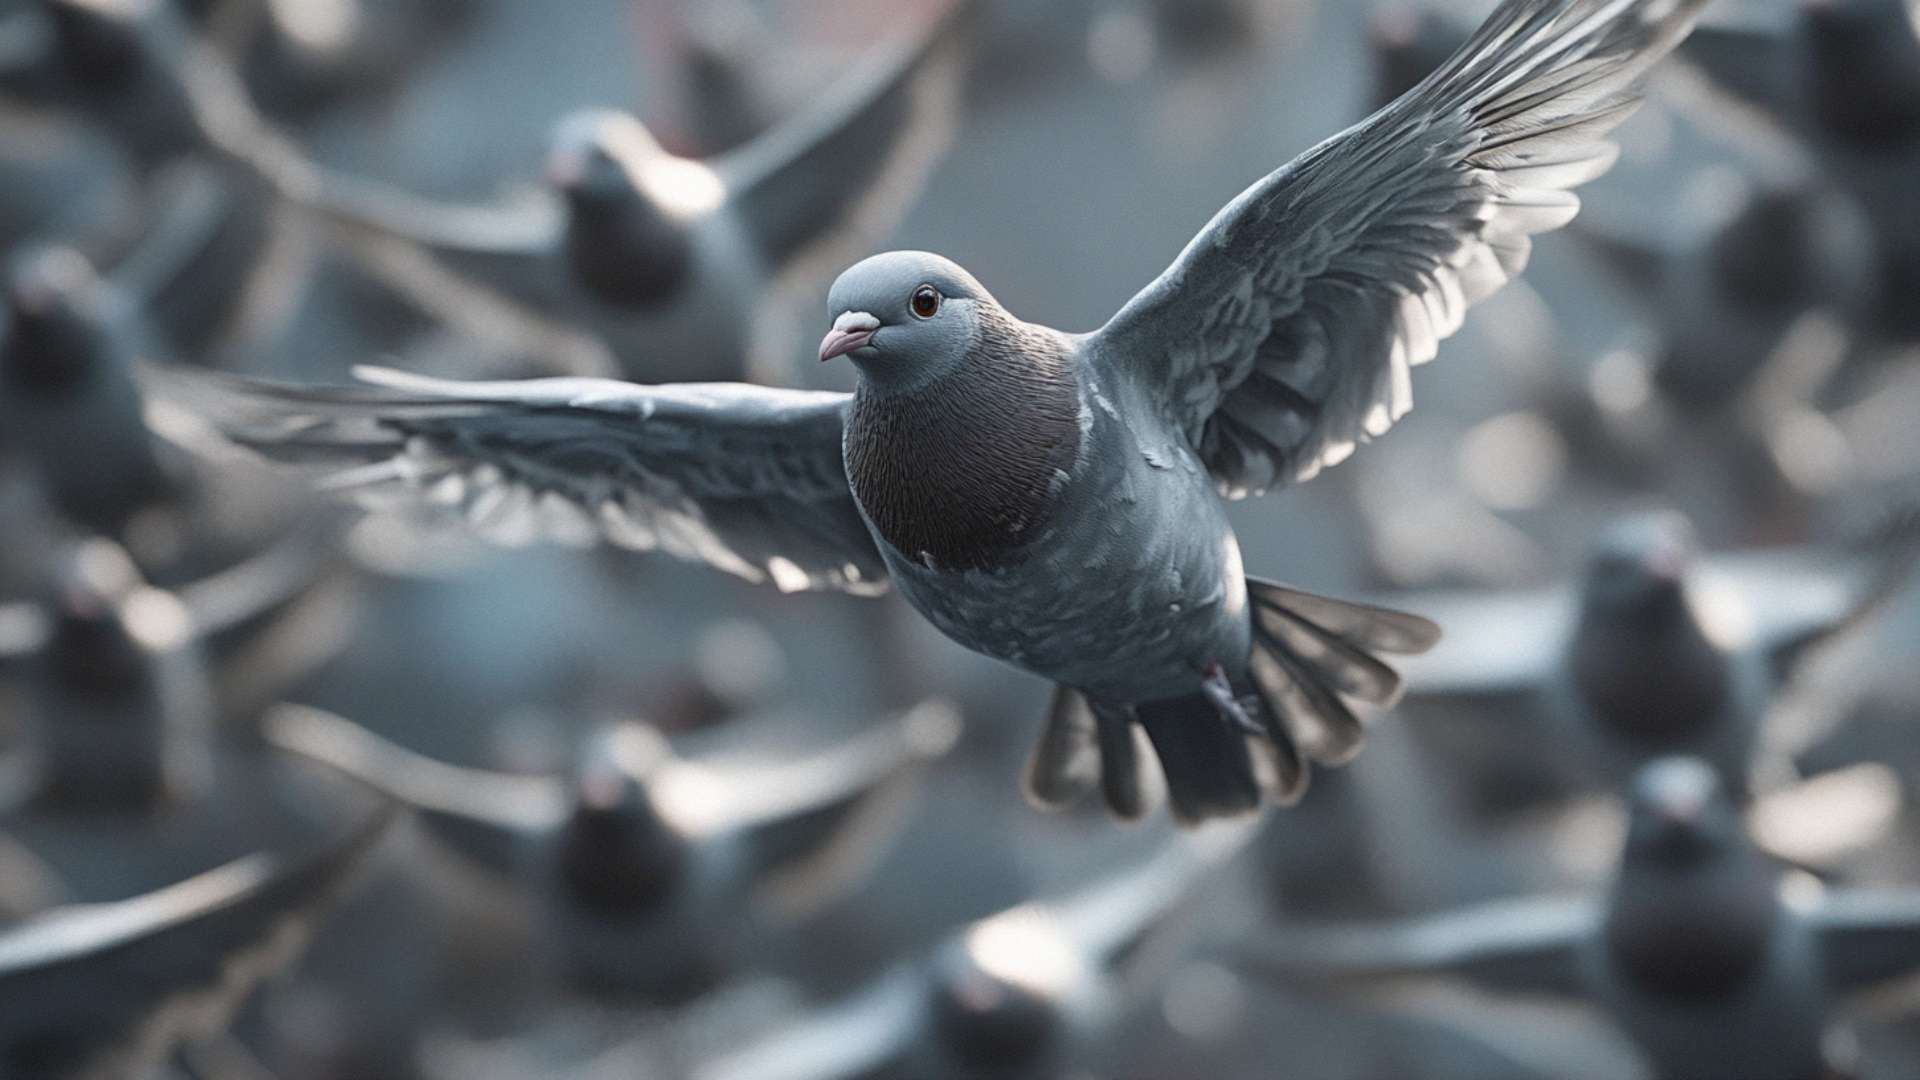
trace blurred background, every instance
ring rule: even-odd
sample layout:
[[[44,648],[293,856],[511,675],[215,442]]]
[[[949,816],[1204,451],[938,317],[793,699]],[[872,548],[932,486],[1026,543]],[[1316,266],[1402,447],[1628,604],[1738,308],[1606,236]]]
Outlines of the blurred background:
[[[320,1077],[1638,1077],[1677,1073],[1596,986],[1476,986],[1439,917],[1472,909],[1490,950],[1539,929],[1520,910],[1472,906],[1544,895],[1606,897],[1619,878],[1634,768],[1669,752],[1706,756],[1769,865],[1798,897],[1872,895],[1884,957],[1920,959],[1920,854],[1907,792],[1920,767],[1920,595],[1905,581],[1920,509],[1920,12],[1903,0],[1722,0],[1619,133],[1621,164],[1582,192],[1585,209],[1415,377],[1415,412],[1337,470],[1233,510],[1250,573],[1436,615],[1449,632],[1352,767],[1319,775],[1300,806],[1197,832],[1031,809],[1017,781],[1050,688],[945,641],[894,596],[784,595],[655,554],[487,543],[443,522],[346,508],[214,437],[189,413],[140,395],[143,364],[337,383],[363,362],[462,378],[587,374],[848,387],[811,360],[833,274],[867,252],[922,247],[960,261],[1020,317],[1076,331],[1099,326],[1244,186],[1414,85],[1493,4],[1244,0],[10,0],[0,5],[0,764],[0,1072],[7,1076]],[[591,149],[637,137],[714,168],[813,146],[786,184],[795,243],[742,262],[725,284],[726,342],[582,301],[581,263],[519,266],[591,206],[574,173],[585,109],[628,112],[644,130],[593,113]],[[1738,683],[1739,705],[1690,699],[1677,643],[1568,690],[1571,639],[1622,560],[1645,572],[1657,555]],[[1860,999],[1847,984],[1799,1005],[1837,1076],[1920,1076],[1920,1033],[1896,985]],[[1272,969],[1247,957],[1326,922],[1404,944],[1409,926],[1441,927],[1382,984]],[[74,939],[59,917],[153,893],[262,852],[282,888],[176,891]],[[1696,997],[1654,995],[1648,1008],[1703,1042],[1777,1034],[1763,1009],[1728,1022]],[[1635,701],[1623,735],[1564,699]],[[1694,971],[1685,921],[1650,947]],[[1693,914],[1711,924],[1734,903],[1714,893]],[[703,171],[664,181],[698,201]]]

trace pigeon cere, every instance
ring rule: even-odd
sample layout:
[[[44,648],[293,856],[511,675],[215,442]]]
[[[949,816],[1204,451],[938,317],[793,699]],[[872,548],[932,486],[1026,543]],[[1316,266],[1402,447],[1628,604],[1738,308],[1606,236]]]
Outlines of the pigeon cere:
[[[1920,1073],[1920,749],[1920,0],[165,0],[0,0],[0,1080],[1916,1080]]]

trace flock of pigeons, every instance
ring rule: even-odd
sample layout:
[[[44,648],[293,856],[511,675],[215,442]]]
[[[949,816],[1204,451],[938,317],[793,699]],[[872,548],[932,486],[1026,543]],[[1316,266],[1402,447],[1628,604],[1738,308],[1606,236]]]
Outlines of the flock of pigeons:
[[[505,0],[0,0],[0,1080],[611,1077],[771,1080],[1229,1076],[1802,1080],[1914,1076],[1920,1040],[1902,997],[1920,964],[1920,875],[1903,789],[1916,773],[1913,577],[1920,535],[1920,4],[1912,0],[1527,0],[1360,11],[1302,0],[583,1],[562,11]],[[1166,141],[1181,178],[1263,160],[1158,277],[1085,264],[1094,250],[1135,258],[1155,214],[1091,175],[1074,182],[1113,235],[1062,250],[1003,222],[954,176],[980,169],[1011,208],[1083,144],[1077,118]],[[1354,120],[1314,95],[1364,34],[1377,113],[1293,159],[1259,122],[1295,112],[1309,143]],[[1107,294],[1096,331],[1070,334],[1011,312],[1084,319],[1060,280],[1086,275]],[[927,250],[872,254],[902,237],[966,254],[981,276]],[[649,97],[660,123],[584,103]],[[944,235],[915,211],[945,200],[965,209]],[[1063,168],[1124,174],[1132,147]],[[554,100],[544,152],[520,129]]]

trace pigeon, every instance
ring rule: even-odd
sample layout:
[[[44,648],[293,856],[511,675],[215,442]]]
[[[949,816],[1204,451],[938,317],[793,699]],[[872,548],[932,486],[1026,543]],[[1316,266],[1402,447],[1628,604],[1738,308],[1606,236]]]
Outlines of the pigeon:
[[[1845,326],[1855,325],[1868,311],[1875,292],[1872,231],[1854,203],[1840,194],[1805,180],[1762,185],[1742,193],[1719,225],[1692,243],[1675,244],[1605,231],[1589,223],[1576,231],[1596,247],[1653,308],[1661,341],[1651,378],[1662,399],[1693,417],[1726,413],[1746,401],[1745,392],[1759,379],[1803,320],[1818,314]]]
[[[0,327],[0,439],[27,452],[50,502],[70,521],[97,535],[122,536],[133,519],[179,496],[181,478],[149,430],[142,415],[143,398],[132,377],[133,358],[140,348],[122,299],[105,286],[85,259],[71,249],[58,247],[27,253],[8,268],[5,321]]]
[[[1392,703],[1401,680],[1377,655],[1421,652],[1439,636],[1427,620],[1248,577],[1223,502],[1308,478],[1387,429],[1411,407],[1411,367],[1431,359],[1467,309],[1522,269],[1534,234],[1564,225],[1579,207],[1568,188],[1602,173],[1617,153],[1602,135],[1631,111],[1639,78],[1690,29],[1700,2],[1512,0],[1499,8],[1433,81],[1254,184],[1213,219],[1168,269],[1094,333],[1072,335],[1016,318],[964,269],[930,252],[873,255],[843,273],[829,292],[832,325],[817,355],[855,364],[860,384],[852,395],[708,384],[647,387],[591,378],[455,383],[361,369],[378,388],[325,389],[228,383],[158,372],[154,385],[244,443],[281,457],[353,464],[330,482],[337,490],[416,492],[461,508],[482,532],[506,541],[605,534],[630,547],[663,550],[782,588],[876,592],[890,579],[921,614],[955,642],[1058,685],[1027,779],[1032,799],[1056,807],[1099,787],[1114,813],[1133,819],[1147,812],[1156,755],[1174,815],[1189,823],[1298,799],[1311,760],[1338,765],[1362,745],[1361,706]]]
[[[169,593],[146,584],[124,550],[102,538],[76,543],[62,555],[50,604],[12,606],[21,629],[0,644],[0,659],[19,669],[27,745],[0,762],[19,782],[0,782],[0,809],[30,802],[67,810],[142,810],[197,797],[208,790],[215,719],[249,715],[266,705],[279,690],[316,666],[344,641],[345,611],[320,585],[332,548],[324,538],[294,536],[238,565]]]
[[[1763,722],[1810,655],[1871,617],[1908,576],[1917,553],[1904,528],[1891,524],[1855,550],[1791,548],[1699,556],[1692,524],[1676,512],[1657,511],[1623,517],[1597,539],[1580,584],[1493,594],[1442,594],[1393,600],[1456,628],[1447,646],[1409,665],[1410,700],[1440,708],[1462,706],[1501,724],[1538,722],[1542,739],[1567,748],[1589,784],[1616,790],[1639,766],[1656,757],[1686,752],[1720,769],[1728,789],[1744,800],[1770,743]],[[1511,768],[1542,773],[1540,757],[1532,743]]]
[[[523,883],[538,895],[547,946],[570,984],[587,992],[660,1004],[679,1003],[717,984],[745,963],[755,926],[792,920],[849,886],[886,846],[888,825],[898,817],[895,796],[923,763],[946,752],[957,735],[957,718],[932,702],[841,746],[782,764],[731,770],[672,759],[662,738],[636,723],[612,726],[590,739],[572,782],[551,777],[494,774],[455,767],[408,752],[339,717],[305,707],[279,706],[266,722],[272,743],[347,772],[414,809],[433,836],[503,879]]]
[[[635,116],[609,108],[578,111],[557,123],[547,163],[548,190],[475,207],[423,199],[359,177],[320,173],[299,198],[348,230],[425,251],[458,285],[541,319],[587,328],[607,344],[627,376],[664,381],[728,374],[791,382],[793,354],[785,325],[758,325],[790,309],[775,293],[816,289],[801,285],[892,230],[951,139],[974,0],[953,0],[940,18],[865,62],[817,104],[727,155],[696,161],[667,153]],[[747,312],[738,310],[742,296],[759,298]]]
[[[1714,27],[1690,43],[1686,58],[1727,96],[1760,110],[1775,129],[1782,127],[1814,152],[1820,165],[1866,207],[1878,246],[1879,294],[1877,329],[1896,340],[1911,341],[1920,335],[1920,318],[1911,299],[1920,288],[1920,210],[1912,196],[1912,176],[1920,167],[1920,11],[1908,0],[1800,0],[1797,23],[1783,30],[1770,27]]]
[[[1167,929],[1197,888],[1242,848],[1251,831],[1247,826],[1217,826],[1168,841],[1155,856],[1061,896],[1018,905],[961,927],[923,956],[899,963],[840,1000],[692,1071],[695,1080],[834,1080],[875,1077],[929,1080],[1052,1078],[1084,1063],[1089,1051],[1111,1041],[1138,1001],[1147,943]]]
[[[1647,764],[1631,784],[1628,834],[1611,887],[1605,894],[1519,898],[1382,926],[1284,924],[1229,950],[1244,969],[1291,982],[1333,980],[1350,984],[1418,976],[1454,976],[1503,992],[1582,997],[1605,1010],[1642,1051],[1656,1076],[1704,1080],[1812,1080],[1845,1073],[1828,1030],[1837,1002],[1847,995],[1920,969],[1920,894],[1910,890],[1835,890],[1825,892],[1805,877],[1787,877],[1746,838],[1739,813],[1714,768],[1699,760],[1676,756]]]
[[[261,981],[290,966],[325,912],[365,866],[393,814],[384,810],[321,849],[304,855],[260,854],[240,859],[155,892],[125,900],[60,908],[0,934],[0,1073],[51,1080],[144,1075],[178,1044],[216,1034]]]

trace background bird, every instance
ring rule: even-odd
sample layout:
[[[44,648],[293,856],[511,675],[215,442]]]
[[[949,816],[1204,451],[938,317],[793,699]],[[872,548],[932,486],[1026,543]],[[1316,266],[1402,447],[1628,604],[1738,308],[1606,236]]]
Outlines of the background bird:
[[[882,565],[917,609],[958,642],[1061,683],[1028,787],[1041,802],[1065,802],[1098,778],[1114,811],[1135,817],[1146,808],[1136,727],[1153,743],[1176,815],[1191,821],[1298,797],[1308,757],[1339,763],[1359,749],[1360,722],[1348,700],[1390,703],[1399,680],[1374,654],[1421,651],[1436,637],[1426,621],[1243,578],[1239,549],[1215,492],[1236,497],[1311,476],[1391,426],[1411,405],[1410,368],[1431,358],[1466,310],[1522,268],[1534,234],[1566,223],[1579,204],[1565,189],[1599,175],[1615,158],[1602,134],[1631,110],[1638,78],[1688,30],[1699,6],[1504,4],[1439,76],[1373,118],[1260,181],[1218,215],[1170,268],[1096,333],[1073,336],[1015,319],[967,272],[941,257],[907,251],[872,257],[842,274],[828,298],[835,318],[820,359],[849,356],[861,372],[857,395],[798,395],[723,386],[649,389],[602,382],[459,385],[376,375],[399,394],[260,389],[256,395],[281,421],[241,435],[250,443],[374,462],[339,486],[400,481],[462,505],[511,536],[529,537],[527,506],[576,535],[604,527],[634,547],[660,547],[784,587],[875,587]],[[725,478],[703,467],[719,436],[731,453]],[[1116,593],[1090,587],[1116,573],[1134,587]]]
[[[1920,898],[1909,892],[1821,891],[1805,879],[1783,885],[1778,869],[1748,841],[1739,813],[1713,768],[1693,758],[1667,758],[1649,764],[1632,783],[1630,822],[1618,871],[1604,895],[1524,898],[1377,927],[1298,924],[1282,928],[1240,952],[1247,969],[1287,980],[1332,980],[1352,985],[1409,977],[1455,977],[1508,993],[1573,995],[1606,1010],[1661,1077],[1799,1080],[1854,1068],[1854,1061],[1836,1060],[1828,1029],[1843,996],[1912,971],[1920,961]]]

